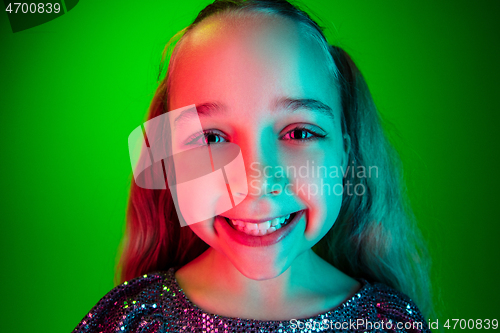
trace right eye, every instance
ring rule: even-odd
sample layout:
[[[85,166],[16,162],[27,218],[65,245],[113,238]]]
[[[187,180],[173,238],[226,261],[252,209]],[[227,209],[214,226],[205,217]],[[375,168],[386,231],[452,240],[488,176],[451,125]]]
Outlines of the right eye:
[[[187,144],[192,145],[208,145],[220,143],[224,142],[228,142],[223,133],[219,131],[215,130],[207,130],[202,133],[197,133],[187,139]]]

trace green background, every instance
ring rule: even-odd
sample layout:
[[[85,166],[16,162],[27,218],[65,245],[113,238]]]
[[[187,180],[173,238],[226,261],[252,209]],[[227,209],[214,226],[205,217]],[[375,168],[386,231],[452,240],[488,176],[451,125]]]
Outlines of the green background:
[[[195,16],[209,1],[194,0],[137,2],[84,0],[68,13],[50,22],[15,34],[11,31],[6,13],[0,13],[0,81],[1,157],[0,246],[1,276],[0,331],[5,332],[70,332],[96,302],[112,288],[117,247],[123,232],[128,189],[132,178],[127,143],[128,134],[143,122],[155,88],[161,51],[170,37],[193,20]],[[381,113],[393,124],[389,132],[402,156],[411,200],[433,258],[433,280],[435,288],[435,302],[441,325],[447,318],[470,319],[499,318],[499,253],[498,226],[499,152],[500,24],[499,1],[429,1],[367,0],[363,1],[302,1],[332,29],[328,35],[351,54],[364,74]]]

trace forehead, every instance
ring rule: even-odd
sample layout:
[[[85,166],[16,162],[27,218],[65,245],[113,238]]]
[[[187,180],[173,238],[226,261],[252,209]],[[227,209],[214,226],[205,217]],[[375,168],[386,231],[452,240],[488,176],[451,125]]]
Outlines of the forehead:
[[[170,90],[169,99],[170,109],[175,109],[186,105],[202,103],[212,99],[237,104],[243,101],[249,106],[259,106],[274,95],[286,95],[297,98],[316,98],[327,102],[332,92],[332,79],[327,70],[326,57],[318,42],[306,33],[304,27],[286,18],[261,14],[242,16],[221,15],[208,18],[185,36],[177,47],[175,58],[171,65]]]

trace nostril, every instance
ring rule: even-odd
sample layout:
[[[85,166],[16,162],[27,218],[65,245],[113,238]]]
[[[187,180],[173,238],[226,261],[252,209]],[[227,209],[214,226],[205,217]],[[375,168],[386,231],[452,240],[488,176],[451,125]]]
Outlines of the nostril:
[[[273,186],[268,193],[268,194],[273,195],[277,195],[281,193],[281,188],[280,188],[277,186]],[[276,183],[275,185],[277,185]]]

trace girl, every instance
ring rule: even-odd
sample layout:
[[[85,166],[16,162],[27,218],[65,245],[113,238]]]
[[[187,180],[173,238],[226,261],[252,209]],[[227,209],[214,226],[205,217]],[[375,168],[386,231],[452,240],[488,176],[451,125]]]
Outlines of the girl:
[[[122,283],[105,296],[78,325],[74,332],[236,332],[359,331],[430,332],[420,310],[429,313],[429,286],[424,248],[413,226],[411,211],[405,206],[396,156],[384,136],[376,109],[362,76],[348,55],[338,47],[328,44],[320,28],[305,12],[283,0],[220,0],[203,9],[193,23],[179,34],[180,38],[172,53],[167,71],[151,104],[149,119],[171,114],[172,132],[183,133],[187,138],[169,143],[171,151],[208,147],[213,153],[232,143],[241,149],[245,187],[226,174],[226,182],[233,200],[230,208],[217,211],[215,216],[181,226],[187,220],[186,197],[170,189],[150,190],[132,183],[127,219],[127,230],[120,266]],[[183,112],[194,104],[202,131],[191,133]],[[166,174],[179,176],[180,168],[165,160]],[[220,204],[221,198],[213,188],[214,207]],[[198,199],[193,199],[190,211],[197,211]],[[192,189],[193,198],[199,198],[199,191]]]

